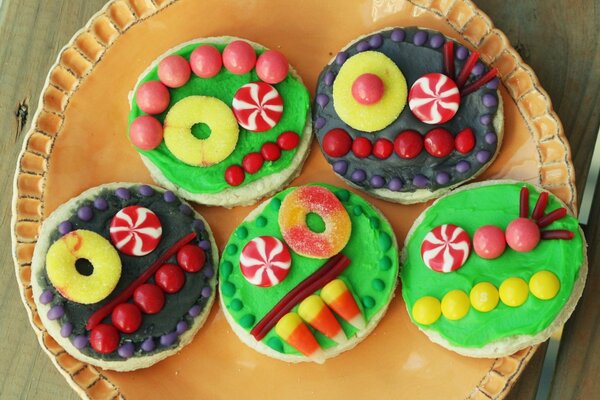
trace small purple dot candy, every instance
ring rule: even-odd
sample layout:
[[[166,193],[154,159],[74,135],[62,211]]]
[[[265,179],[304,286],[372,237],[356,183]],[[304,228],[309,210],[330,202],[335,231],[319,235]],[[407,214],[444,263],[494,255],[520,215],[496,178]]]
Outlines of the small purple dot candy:
[[[83,221],[87,221],[91,220],[93,216],[93,212],[91,207],[89,206],[84,206],[80,208],[79,208],[77,212],[78,217]]]
[[[413,184],[417,187],[422,188],[426,187],[429,182],[428,178],[423,175],[419,174],[417,174],[413,179]]]
[[[356,48],[358,52],[362,52],[366,51],[370,49],[370,46],[368,42],[366,41],[362,41],[357,44]]]
[[[492,94],[488,93],[483,96],[482,101],[485,106],[489,108],[497,106],[498,103],[497,98],[494,94]]]
[[[115,193],[117,197],[118,197],[124,200],[128,200],[130,197],[130,191],[126,188],[121,187],[121,188],[116,189]]]
[[[457,59],[460,60],[464,60],[468,57],[469,51],[463,46],[457,46],[455,53]]]
[[[469,162],[465,161],[466,160],[461,160],[456,164],[456,168],[457,172],[462,173],[464,173],[470,170],[471,167],[470,166]]]
[[[186,204],[181,204],[179,207],[180,212],[185,215],[187,216],[191,216],[193,213],[192,209]]]
[[[118,355],[123,358],[129,358],[133,356],[135,350],[135,346],[131,342],[127,342],[118,348]]]
[[[139,193],[144,196],[152,196],[154,193],[154,189],[151,187],[147,185],[141,185],[138,189]]]
[[[492,114],[485,114],[480,116],[479,120],[482,125],[487,125],[491,123],[492,116],[490,115]]]
[[[329,102],[329,98],[327,95],[323,94],[320,94],[316,96],[316,100],[317,104],[321,106],[323,109]]]
[[[333,163],[333,168],[335,172],[341,175],[345,175],[347,171],[348,165],[349,164],[345,161],[343,160],[339,160]]]
[[[489,144],[493,144],[497,142],[497,135],[493,132],[489,132],[485,134],[484,138],[485,142]]]
[[[72,332],[73,328],[73,324],[69,322],[66,322],[66,323],[62,325],[60,332],[61,336],[65,338],[70,336]]]
[[[142,350],[146,352],[150,352],[154,350],[156,346],[156,345],[152,337],[150,337],[148,338],[142,342],[141,347]]]
[[[360,169],[357,169],[353,171],[351,175],[351,180],[355,182],[361,182],[365,180],[366,178],[366,173],[364,170]]]
[[[72,231],[73,228],[71,222],[69,221],[64,221],[60,223],[58,227],[58,230],[61,235],[64,235]]]
[[[318,117],[315,122],[315,127],[318,129],[320,129],[324,127],[326,122],[325,118],[322,117]]]
[[[476,158],[479,162],[483,164],[489,161],[491,155],[489,151],[485,150],[482,150],[478,152],[477,151]]]
[[[211,296],[212,291],[211,287],[207,286],[203,288],[201,292],[202,297],[207,298]]]
[[[94,207],[99,210],[106,210],[108,207],[108,203],[105,198],[99,197],[94,200]]]
[[[186,321],[179,321],[176,326],[176,332],[179,336],[180,335],[183,333],[188,330],[188,325]]]
[[[413,38],[413,43],[418,46],[422,46],[427,40],[428,36],[427,32],[423,31],[420,31],[416,32]]]
[[[490,89],[497,89],[499,85],[499,80],[497,77],[493,79],[486,84],[486,87]]]
[[[198,231],[201,231],[205,229],[205,225],[203,221],[198,219],[195,219],[193,223],[193,228]]]
[[[211,265],[205,265],[203,269],[203,271],[204,275],[208,278],[210,278],[214,275],[214,271]]]
[[[55,305],[48,310],[47,315],[48,319],[53,320],[55,320],[61,318],[64,314],[64,309],[62,305]]]
[[[189,315],[192,317],[197,317],[201,312],[201,306],[196,304],[189,309],[188,314]]]
[[[88,340],[87,336],[83,335],[77,335],[73,340],[73,345],[78,349],[82,349],[87,346],[88,342]]]
[[[484,70],[484,65],[479,60],[474,66],[472,70],[472,74],[476,76],[483,74]]]
[[[203,240],[199,242],[198,246],[204,250],[207,251],[211,249],[211,245],[210,241],[206,240]]]
[[[335,60],[338,65],[342,65],[348,58],[348,53],[343,51],[338,53]]]
[[[382,176],[378,175],[373,175],[370,179],[370,183],[373,188],[380,188],[384,186],[385,184],[385,180]]]
[[[160,337],[160,344],[165,347],[170,346],[175,343],[175,342],[177,338],[177,332],[171,332]]]
[[[399,191],[402,189],[403,185],[401,179],[397,177],[393,177],[389,182],[388,184],[388,188],[393,191]]]
[[[444,40],[443,36],[439,34],[436,34],[432,36],[429,41],[429,45],[430,47],[435,49],[439,48],[443,45],[444,41]]]
[[[327,86],[332,86],[335,77],[333,72],[332,71],[328,71],[325,75],[323,81]]]
[[[383,39],[381,34],[376,34],[369,38],[369,46],[373,49],[379,48],[382,44],[383,43]]]
[[[164,200],[169,203],[175,201],[176,199],[176,197],[174,193],[170,191],[166,191],[165,193],[164,191],[163,198]]]
[[[404,41],[405,37],[405,31],[401,29],[394,29],[391,34],[391,40],[395,42],[400,42]]]
[[[54,297],[54,294],[48,289],[47,289],[43,291],[39,297],[39,299],[40,303],[45,305],[48,304],[53,301]]]
[[[444,172],[440,172],[436,174],[436,182],[440,185],[446,185],[450,180],[450,176],[448,173]]]

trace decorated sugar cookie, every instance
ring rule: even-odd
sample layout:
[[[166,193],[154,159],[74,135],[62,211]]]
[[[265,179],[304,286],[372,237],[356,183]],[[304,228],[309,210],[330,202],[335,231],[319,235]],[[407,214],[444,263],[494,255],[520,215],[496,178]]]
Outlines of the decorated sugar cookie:
[[[503,116],[496,69],[488,67],[480,60],[477,52],[471,51],[436,31],[413,27],[409,28],[389,28],[358,39],[339,52],[322,72],[319,78],[312,112],[315,132],[325,157],[336,173],[348,183],[367,192],[373,196],[400,203],[416,203],[437,197],[452,188],[480,174],[492,162],[500,147],[503,135]]]
[[[224,249],[220,269],[220,298],[225,315],[232,328],[244,343],[269,356],[290,362],[311,361],[319,363],[353,347],[373,330],[384,314],[393,296],[398,274],[398,256],[395,236],[387,220],[372,206],[360,197],[344,189],[324,184],[313,184],[285,190],[266,201],[250,214],[235,230]]]
[[[190,341],[206,320],[215,296],[218,254],[210,229],[203,218],[171,192],[153,186],[134,184],[108,184],[88,190],[56,209],[44,223],[35,250],[32,265],[32,283],[33,295],[42,322],[52,337],[72,356],[82,361],[107,369],[124,371],[147,367],[178,351]]]
[[[309,116],[309,95],[300,78],[291,67],[283,54],[244,40],[230,37],[216,37],[188,42],[163,54],[143,73],[131,94],[129,139],[156,181],[184,198],[208,205],[234,206],[253,203],[258,199],[277,190],[298,174],[308,153],[312,132]]]
[[[468,185],[439,199],[416,220],[407,237],[402,255],[402,294],[412,321],[433,341],[460,354],[477,357],[503,357],[520,349],[544,341],[568,319],[582,293],[587,271],[586,243],[576,218],[569,214],[560,200],[549,192],[533,185],[511,181],[491,181]]]

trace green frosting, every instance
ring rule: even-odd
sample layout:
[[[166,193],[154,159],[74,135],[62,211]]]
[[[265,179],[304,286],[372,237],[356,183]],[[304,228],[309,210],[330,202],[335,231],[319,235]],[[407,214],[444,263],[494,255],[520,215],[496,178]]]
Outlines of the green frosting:
[[[244,155],[253,152],[259,152],[265,142],[274,142],[281,133],[291,131],[303,136],[309,107],[309,93],[302,83],[289,73],[285,80],[274,86],[282,97],[284,110],[281,118],[277,125],[268,131],[259,133],[247,131],[240,126],[238,142],[233,152],[224,160],[209,167],[198,167],[185,164],[177,159],[168,149],[163,141],[157,148],[147,151],[136,148],[136,150],[145,156],[160,169],[163,175],[176,185],[192,193],[216,193],[231,187],[224,179],[225,169],[234,164],[241,165]],[[171,97],[170,105],[164,113],[154,116],[162,123],[168,111],[177,101],[192,95],[200,95],[216,97],[230,106],[237,90],[245,84],[260,80],[254,69],[244,75],[234,75],[223,67],[218,75],[208,79],[199,77],[192,73],[189,81],[184,86],[174,89],[169,89]],[[257,173],[247,174],[242,186],[282,170],[289,166],[297,149],[281,151],[281,157],[276,161],[266,161]],[[188,60],[191,53],[200,44],[191,44],[171,53],[182,56]],[[138,106],[134,95],[129,118],[129,125],[137,117],[145,114]],[[157,66],[142,78],[139,84],[158,79]],[[194,126],[193,133],[202,138],[206,136],[208,129]],[[222,52],[225,44],[212,44]],[[264,50],[257,50],[257,54],[261,54]]]
[[[525,253],[516,252],[507,246],[505,251],[500,257],[490,260],[483,259],[472,250],[465,264],[455,272],[443,273],[432,271],[423,262],[420,250],[423,239],[434,228],[443,224],[454,224],[464,229],[472,239],[477,228],[486,225],[495,225],[505,230],[509,223],[519,217],[519,193],[523,185],[529,187],[529,213],[530,217],[540,192],[534,186],[522,183],[507,183],[484,186],[458,192],[441,199],[426,211],[423,220],[413,232],[406,246],[406,259],[401,271],[402,294],[410,314],[415,302],[423,296],[433,296],[441,300],[447,292],[457,289],[469,294],[472,287],[479,282],[491,282],[497,289],[506,278],[519,277],[528,282],[532,275],[541,270],[551,271],[558,277],[561,286],[557,295],[551,300],[540,300],[530,293],[524,305],[514,308],[499,302],[496,308],[486,313],[477,311],[471,307],[466,317],[455,321],[448,320],[443,315],[432,325],[418,325],[425,329],[436,331],[453,346],[476,348],[482,347],[491,342],[516,335],[535,335],[549,326],[567,302],[577,279],[583,262],[583,240],[580,233],[577,219],[571,216],[556,221],[541,230],[564,229],[576,233],[572,240],[542,240],[533,251]],[[546,214],[560,207],[560,202],[550,194]]]
[[[331,190],[340,200],[346,209],[352,223],[351,235],[348,243],[342,251],[351,261],[350,266],[338,277],[343,279],[353,294],[367,322],[387,305],[392,296],[398,273],[398,251],[391,226],[372,206],[360,197],[344,189],[324,184],[317,184]],[[296,188],[288,188],[271,199],[265,208],[254,219],[245,221],[238,227],[228,241],[221,261],[220,274],[220,288],[227,311],[238,324],[248,332],[291,290],[324,264],[327,260],[308,258],[291,251],[292,263],[287,277],[277,285],[266,288],[255,286],[249,283],[241,273],[239,259],[241,251],[248,242],[257,236],[273,236],[283,240],[278,221],[279,208],[284,197]],[[286,343],[272,329],[261,341],[274,350],[286,354],[301,354]],[[325,349],[336,346],[336,343],[310,327],[321,347]],[[339,317],[338,320],[349,338],[358,331]],[[265,220],[264,225],[258,221]],[[297,304],[293,310],[297,311]]]

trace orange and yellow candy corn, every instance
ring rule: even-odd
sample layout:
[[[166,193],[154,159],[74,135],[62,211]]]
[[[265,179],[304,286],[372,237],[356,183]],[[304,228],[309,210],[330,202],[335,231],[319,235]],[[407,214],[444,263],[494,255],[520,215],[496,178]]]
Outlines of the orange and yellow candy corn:
[[[286,342],[306,356],[316,360],[323,360],[323,353],[317,341],[307,326],[302,321],[299,315],[295,312],[291,312],[286,314],[279,320],[275,326],[275,332]]]
[[[361,330],[365,327],[366,323],[364,318],[352,294],[344,282],[338,278],[330,282],[322,288],[320,295],[324,302],[341,317],[357,329]]]
[[[311,295],[301,302],[298,309],[298,313],[300,317],[314,328],[337,343],[343,343],[347,341],[347,338],[338,321],[323,301],[318,295]]]

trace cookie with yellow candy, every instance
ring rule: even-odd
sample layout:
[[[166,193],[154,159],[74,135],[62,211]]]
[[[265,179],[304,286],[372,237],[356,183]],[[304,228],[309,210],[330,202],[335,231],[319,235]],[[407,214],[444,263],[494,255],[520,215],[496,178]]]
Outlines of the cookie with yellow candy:
[[[582,292],[587,272],[586,242],[577,220],[560,200],[548,191],[528,183],[509,181],[490,181],[467,185],[438,199],[418,217],[407,235],[401,257],[401,269],[402,293],[410,318],[432,341],[461,354],[476,357],[502,357],[545,340],[565,322],[571,314]]]

